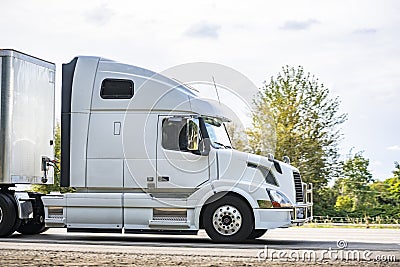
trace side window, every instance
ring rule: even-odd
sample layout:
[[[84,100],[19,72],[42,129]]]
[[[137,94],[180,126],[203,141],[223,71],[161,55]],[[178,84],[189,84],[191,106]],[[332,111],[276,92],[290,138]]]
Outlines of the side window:
[[[162,147],[166,149],[180,151],[188,151],[187,146],[188,148],[187,129],[187,122],[185,119],[173,121],[172,120],[164,119],[162,125]]]
[[[129,80],[117,79],[106,79],[102,81],[100,96],[104,99],[129,99],[133,97],[134,93],[134,85],[133,81]]]

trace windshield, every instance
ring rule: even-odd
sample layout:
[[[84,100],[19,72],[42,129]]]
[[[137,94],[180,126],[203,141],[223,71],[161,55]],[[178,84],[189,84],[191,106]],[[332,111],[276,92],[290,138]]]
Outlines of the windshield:
[[[215,119],[209,118],[204,118],[205,125],[210,138],[211,143],[214,147],[219,148],[232,148],[232,146],[228,135],[225,127],[223,123]]]

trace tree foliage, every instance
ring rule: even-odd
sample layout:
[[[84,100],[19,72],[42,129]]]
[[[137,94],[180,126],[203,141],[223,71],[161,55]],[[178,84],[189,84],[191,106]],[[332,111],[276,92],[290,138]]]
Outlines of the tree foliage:
[[[369,170],[369,160],[364,157],[360,151],[355,156],[341,163],[342,167],[340,171],[340,178],[336,180],[335,187],[339,193],[335,206],[339,210],[343,210],[347,212],[360,211],[365,211],[373,206],[372,202],[367,201],[371,194],[369,185],[373,182],[372,174]]]
[[[398,175],[399,165],[395,163],[396,169],[393,173],[394,177],[381,181],[373,181],[371,172],[368,170],[369,162],[360,152],[342,163],[341,177],[336,180],[333,190],[337,193],[335,205],[335,212],[329,215],[340,216],[361,217],[368,216],[372,217],[379,216],[388,216],[394,218],[400,218],[400,178]]]
[[[393,201],[388,201],[391,202],[398,202],[396,203],[400,204],[400,164],[397,162],[395,162],[395,169],[393,172],[393,177],[388,179],[384,181],[384,183],[387,187],[387,198],[388,198]]]
[[[346,120],[346,114],[339,114],[339,99],[330,97],[329,90],[314,76],[307,72],[300,66],[296,68],[285,66],[276,77],[271,77],[269,83],[265,82],[259,93],[254,100],[255,108],[253,119],[253,128],[248,131],[251,151],[258,154],[274,153],[276,158],[281,158],[286,155],[290,157],[293,165],[299,168],[305,182],[312,182],[317,191],[321,190],[327,183],[331,177],[335,176],[337,172],[338,154],[337,144],[341,137],[339,126]]]

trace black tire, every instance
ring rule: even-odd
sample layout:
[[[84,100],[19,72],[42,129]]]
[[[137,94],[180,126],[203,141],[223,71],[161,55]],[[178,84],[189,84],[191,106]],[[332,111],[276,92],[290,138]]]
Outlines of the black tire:
[[[33,235],[42,233],[48,230],[45,226],[44,220],[45,214],[43,203],[41,199],[42,194],[37,193],[29,192],[29,197],[34,198],[35,198],[35,201],[33,201],[33,216],[34,218],[27,221],[23,221],[17,230],[17,232],[18,232],[24,235]]]
[[[218,200],[207,205],[205,208],[203,216],[203,225],[208,235],[214,242],[233,243],[240,242],[246,240],[254,227],[254,222],[252,210],[249,207],[244,201],[237,197],[233,196],[226,196]]]
[[[16,201],[13,195],[11,194],[5,194],[5,196],[9,198],[9,199],[13,204],[14,208],[16,212],[16,216],[14,224],[11,230],[10,231],[9,235],[13,234],[20,226],[21,224],[21,219],[19,219],[18,213],[18,209]]]
[[[0,237],[6,237],[10,235],[15,231],[14,227],[17,219],[17,213],[14,202],[12,200],[7,194],[1,193],[0,194]]]
[[[25,224],[21,224],[17,231],[18,232],[24,235],[33,235],[42,233],[48,230],[48,228],[46,228],[44,223],[41,224],[32,222],[29,222]]]
[[[259,238],[264,235],[267,231],[267,229],[253,229],[253,231],[251,233],[248,238],[249,240],[251,239],[255,239]]]

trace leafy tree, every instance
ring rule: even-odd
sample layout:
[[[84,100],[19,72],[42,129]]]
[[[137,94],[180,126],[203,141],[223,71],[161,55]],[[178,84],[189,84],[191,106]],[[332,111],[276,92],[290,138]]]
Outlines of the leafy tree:
[[[393,163],[395,164],[395,170],[393,171],[394,177],[395,178],[400,178],[400,164],[397,162]]]
[[[57,168],[55,169],[54,178],[54,183],[52,184],[42,184],[32,185],[32,191],[39,192],[47,194],[51,192],[60,192],[64,193],[67,192],[71,192],[74,190],[70,188],[68,188],[60,187],[60,175],[59,171],[60,167],[60,162],[56,163],[55,163]],[[54,152],[55,158],[60,159],[61,157],[61,128],[59,124],[57,124],[55,129],[54,144]]]
[[[247,151],[247,139],[244,127],[241,126],[241,124],[237,124],[234,122],[228,122],[230,123],[225,123],[226,129],[229,135],[233,148],[234,148],[240,151]]]
[[[388,217],[396,219],[400,219],[400,167],[398,163],[399,162],[395,162],[395,169],[393,172],[394,176],[383,181],[376,181],[369,185],[370,191],[372,194],[368,201],[373,203],[373,207],[368,210],[369,214],[372,216]]]
[[[362,154],[362,152],[358,152],[352,157],[342,163],[341,177],[337,180],[334,187],[339,191],[339,195],[336,201],[335,207],[339,210],[350,212],[356,211],[365,213],[366,211],[374,206],[373,195],[373,191],[370,190],[370,184],[373,182],[372,175],[368,168],[369,166],[369,159],[366,159]]]
[[[336,200],[334,204],[335,212],[334,216],[365,217],[382,217],[400,219],[400,200],[398,197],[400,193],[400,180],[398,176],[399,165],[395,162],[396,170],[392,172],[395,176],[384,181],[373,181],[371,173],[368,169],[369,164],[369,160],[362,156],[361,151],[342,163],[341,177],[337,179],[332,189],[336,194]],[[331,210],[326,210],[324,214],[332,215]]]
[[[255,109],[253,117],[253,129],[248,131],[251,151],[258,154],[274,153],[276,158],[281,158],[286,155],[290,157],[293,165],[299,168],[304,181],[313,183],[317,194],[314,199],[318,206],[318,194],[326,186],[329,179],[337,175],[338,165],[338,153],[337,144],[341,137],[339,126],[346,120],[347,114],[339,114],[339,99],[329,97],[329,90],[314,76],[307,72],[300,66],[296,68],[285,66],[276,77],[271,77],[269,83],[265,82],[259,93],[254,99]]]
[[[320,189],[318,193],[318,204],[313,207],[314,214],[317,215],[340,216],[342,215],[335,209],[336,200],[337,202],[338,192],[334,188],[330,187],[327,186]]]
[[[353,198],[348,195],[341,195],[337,197],[336,201],[335,206],[338,210],[348,212],[354,211],[354,202]]]
[[[385,180],[384,183],[387,187],[387,196],[388,198],[393,200],[392,203],[394,202],[399,205],[400,205],[400,164],[397,162],[395,162],[395,169],[393,172],[394,176],[391,178]]]

